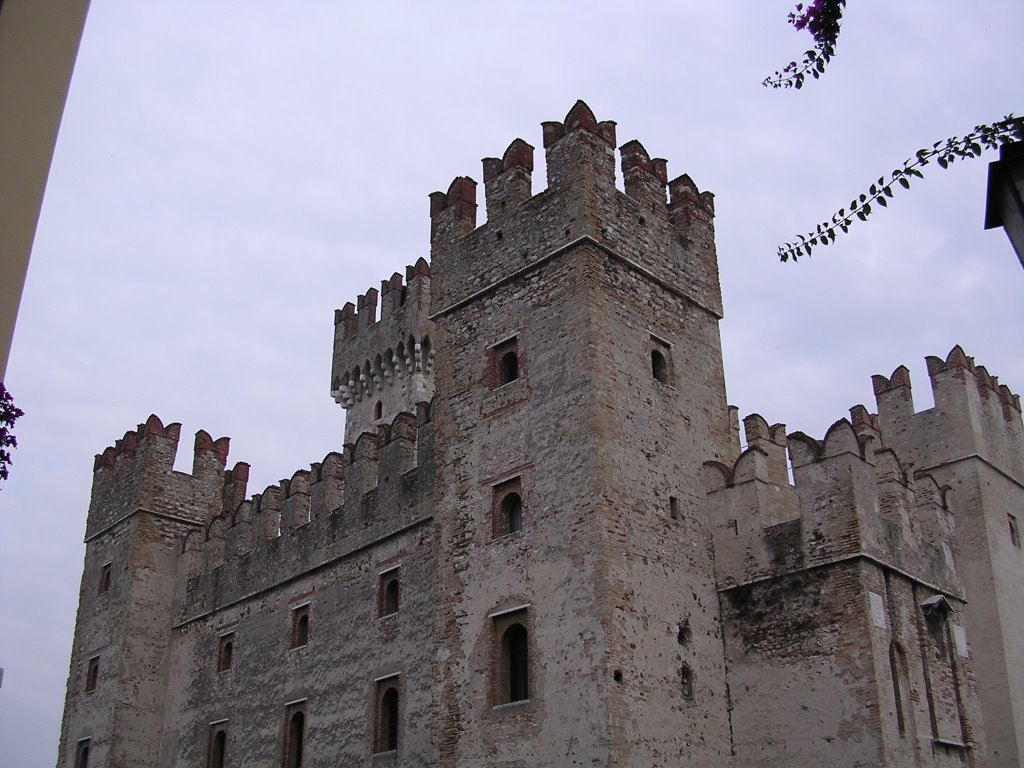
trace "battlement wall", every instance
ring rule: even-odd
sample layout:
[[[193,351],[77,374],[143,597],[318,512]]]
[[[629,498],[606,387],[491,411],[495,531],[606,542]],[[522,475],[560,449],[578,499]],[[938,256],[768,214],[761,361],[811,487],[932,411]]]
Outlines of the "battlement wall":
[[[183,543],[179,563],[178,621],[189,620],[254,592],[272,587],[311,570],[343,554],[368,545],[429,519],[432,513],[430,503],[433,480],[433,434],[429,403],[420,403],[417,414],[402,413],[376,431],[361,434],[354,444],[346,444],[342,453],[330,452],[324,459],[240,503],[237,508],[216,517],[203,529],[192,532]]]
[[[381,283],[380,292],[373,288],[335,312],[335,332],[332,365],[331,395],[346,411],[346,441],[354,440],[362,433],[390,420],[398,413],[415,407],[415,403],[429,401],[433,396],[433,364],[435,351],[432,345],[433,324],[430,318],[430,268],[425,259],[421,258],[414,264],[406,267],[405,282],[398,271]],[[381,303],[381,313],[377,316],[378,298]]]
[[[881,446],[877,433],[843,418],[832,426],[821,441],[799,432],[786,436],[784,424],[770,425],[756,413],[744,420],[748,447],[731,467],[714,461],[705,464],[705,480],[711,512],[719,588],[728,588],[865,555],[949,594],[960,595],[962,591],[952,560],[951,540],[953,522],[946,505],[944,492],[930,476],[910,473],[893,450]],[[786,466],[787,453],[792,466],[793,484],[789,482]]]
[[[238,462],[232,470],[225,471],[230,439],[225,437],[215,440],[204,430],[198,431],[195,437],[192,474],[173,470],[181,429],[180,423],[164,425],[156,415],[151,415],[145,423],[130,431],[95,457],[92,496],[88,518],[86,538],[90,538],[111,524],[140,509],[206,524],[222,511],[224,504],[245,496],[249,464]]]
[[[620,147],[625,194],[615,187],[616,123],[598,120],[583,101],[577,102],[561,122],[543,122],[548,189],[531,195],[534,148],[522,139],[513,140],[501,157],[482,160],[488,221],[477,225],[477,183],[469,177],[457,177],[445,192],[434,192],[430,197],[431,233],[432,311],[436,314],[584,239],[636,264],[664,284],[720,317],[722,310],[713,232],[714,202],[710,192],[700,192],[687,174],[668,182],[667,161],[651,157],[639,141],[631,141]]]
[[[972,455],[978,455],[1018,481],[1024,483],[1024,425],[1021,421],[1021,398],[956,345],[945,358],[929,356],[926,361],[935,404],[933,408],[915,413],[909,371],[901,364],[889,377],[878,375],[872,377],[877,406],[879,427],[886,445],[890,445],[914,460],[918,467],[933,466]]]

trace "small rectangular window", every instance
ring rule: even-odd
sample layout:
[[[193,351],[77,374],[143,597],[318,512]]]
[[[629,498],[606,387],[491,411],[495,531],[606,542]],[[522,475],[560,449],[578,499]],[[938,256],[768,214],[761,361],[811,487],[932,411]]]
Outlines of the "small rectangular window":
[[[488,378],[490,387],[494,388],[512,383],[520,378],[522,363],[518,347],[518,340],[515,336],[492,347],[490,356]]]
[[[97,594],[104,594],[110,589],[112,580],[112,563],[108,562],[101,567],[100,575],[97,585]]]
[[[310,603],[292,609],[292,622],[290,642],[290,648],[296,648],[307,645],[309,641],[310,625]]]
[[[86,738],[77,742],[75,756],[75,768],[88,768],[89,764],[89,756],[91,743],[90,739]]]
[[[523,506],[521,482],[521,477],[515,477],[492,487],[492,531],[495,538],[517,533],[523,529]]]
[[[398,613],[400,601],[400,567],[394,567],[380,574],[378,592],[378,617],[390,616]]]
[[[1017,518],[1012,514],[1008,514],[1008,519],[1011,543],[1017,548],[1021,548],[1021,538]]]
[[[221,721],[216,723],[211,724],[209,729],[207,759],[207,768],[226,768],[227,721]]]
[[[224,672],[232,668],[234,652],[235,652],[235,633],[231,632],[220,636],[218,639],[217,660],[217,672]]]
[[[684,662],[681,667],[681,691],[682,695],[685,699],[692,700],[694,695],[694,677],[692,668],[688,664]]]
[[[97,685],[99,669],[99,656],[94,656],[88,660],[85,687],[85,692],[90,692],[94,691]]]
[[[380,753],[394,751],[399,748],[400,702],[400,679],[398,675],[393,675],[376,681],[374,740],[374,753]]]
[[[679,502],[678,497],[670,496],[669,500],[670,514],[671,519],[675,520],[679,518]]]
[[[673,377],[671,347],[668,343],[651,334],[649,345],[650,369],[652,378],[662,384],[671,385]]]

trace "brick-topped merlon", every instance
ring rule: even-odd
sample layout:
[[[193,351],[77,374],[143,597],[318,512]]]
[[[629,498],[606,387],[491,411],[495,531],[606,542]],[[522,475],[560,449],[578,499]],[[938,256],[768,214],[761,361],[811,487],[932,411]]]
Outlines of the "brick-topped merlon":
[[[511,142],[501,158],[486,158],[482,159],[486,209],[488,221],[495,221],[506,213],[530,198],[532,194],[532,174],[534,167],[534,147],[518,137]]]
[[[634,139],[620,147],[622,169],[625,193],[639,202],[648,202],[653,204],[666,205],[667,172],[667,161],[659,158],[651,159],[646,149],[639,141]]]
[[[1020,398],[959,347],[955,346],[945,358],[930,356],[926,360],[935,406],[917,413],[914,408],[909,370],[901,364],[889,377],[878,375],[872,377],[878,410],[877,422],[884,442],[911,456],[919,466],[929,466],[977,454],[1019,480],[1024,482],[1024,427],[1022,423]]]
[[[446,191],[430,195],[432,268],[434,272],[433,313],[441,312],[490,284],[512,264],[523,268],[569,244],[597,243],[640,265],[719,317],[722,311],[714,242],[714,200],[711,192],[701,192],[686,174],[669,181],[667,160],[651,156],[639,140],[628,141],[621,148],[625,195],[616,186],[616,122],[598,120],[587,104],[578,100],[562,121],[542,122],[548,188],[532,195],[533,147],[520,137],[511,142],[501,157],[484,158],[482,165],[488,221],[478,225],[475,181],[467,177],[457,177]]]
[[[93,495],[90,507],[87,537],[140,509],[205,522],[222,510],[226,486],[224,469],[227,458],[230,440],[226,436],[215,440],[204,429],[196,432],[191,475],[173,470],[181,429],[180,423],[165,424],[155,415],[151,415],[144,423],[125,433],[123,437],[95,457]],[[237,464],[240,479],[247,474],[247,465]]]
[[[612,121],[598,121],[588,105],[579,99],[569,111],[563,122],[549,121],[542,123],[548,186],[552,190],[581,184],[603,186],[609,189],[614,187],[615,172],[616,123]]]

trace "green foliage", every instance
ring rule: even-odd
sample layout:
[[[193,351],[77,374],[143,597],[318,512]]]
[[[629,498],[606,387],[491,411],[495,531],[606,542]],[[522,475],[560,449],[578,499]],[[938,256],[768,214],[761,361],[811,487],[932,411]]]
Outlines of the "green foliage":
[[[798,236],[796,243],[786,243],[778,248],[780,261],[798,260],[800,256],[811,255],[813,247],[834,244],[838,232],[846,233],[856,221],[865,221],[876,209],[872,206],[887,207],[897,188],[910,189],[912,179],[924,177],[921,168],[934,161],[942,170],[959,161],[978,157],[986,150],[996,149],[1009,142],[1024,140],[1024,119],[1010,115],[990,125],[979,125],[966,135],[935,142],[930,148],[920,149],[888,178],[881,176],[844,208],[840,208],[829,220],[819,223],[813,232]]]
[[[846,0],[812,0],[805,9],[802,3],[797,5],[795,11],[789,14],[788,21],[798,30],[808,29],[815,41],[814,49],[806,51],[802,63],[792,61],[784,68],[762,82],[763,87],[801,89],[808,73],[815,79],[819,78],[834,55]]]
[[[9,465],[12,461],[11,454],[9,449],[17,447],[17,441],[12,431],[16,420],[23,415],[23,411],[15,406],[13,398],[2,383],[0,383],[0,479],[5,480],[9,477]]]

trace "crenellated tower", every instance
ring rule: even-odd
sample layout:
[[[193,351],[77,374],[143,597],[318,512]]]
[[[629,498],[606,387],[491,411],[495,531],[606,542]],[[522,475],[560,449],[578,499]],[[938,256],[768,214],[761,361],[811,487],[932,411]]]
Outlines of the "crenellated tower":
[[[165,425],[154,415],[95,457],[93,490],[85,536],[86,550],[59,752],[60,765],[84,765],[83,758],[92,765],[160,766],[158,748],[163,726],[168,656],[172,641],[177,558],[181,538],[205,526],[222,512],[225,504],[244,497],[249,466],[241,462],[225,472],[229,439],[214,440],[204,430],[196,433],[192,474],[173,471],[181,424]]]
[[[389,423],[400,412],[415,412],[417,403],[430,402],[434,392],[434,349],[431,342],[433,324],[430,318],[430,266],[421,257],[415,264],[407,267],[404,283],[401,274],[397,272],[381,283],[380,292],[373,288],[358,297],[357,304],[349,302],[335,312],[335,327],[331,395],[346,411],[345,443],[354,443],[361,433],[376,430],[377,425]],[[378,299],[382,305],[378,319]]]
[[[786,436],[784,424],[770,425],[757,413],[744,419],[747,447],[733,464],[708,462],[705,476],[714,527],[716,569],[721,596],[736,764],[774,768],[809,765],[850,766],[988,765],[967,633],[967,597],[953,557],[954,525],[945,490],[928,474],[917,472],[882,442],[875,420],[859,405],[818,440],[799,432]]]
[[[684,176],[669,182],[665,160],[652,159],[636,140],[621,147],[625,194],[616,187],[616,124],[599,120],[579,101],[561,121],[542,124],[548,189],[531,195],[532,146],[518,138],[501,156],[483,160],[487,221],[478,223],[476,182],[464,176],[431,197],[432,314],[437,336],[436,460],[446,478],[435,486],[439,592],[446,596],[436,618],[439,764],[447,767],[492,765],[497,756],[513,765],[660,765],[728,765],[730,760],[726,691],[708,517],[699,474],[704,457],[733,457],[718,330],[721,304],[713,239],[713,198]]]
[[[945,358],[930,356],[926,360],[935,407],[915,412],[909,371],[902,365],[889,376],[875,375],[873,382],[878,411],[876,418],[883,442],[907,458],[917,470],[930,474],[947,491],[956,524],[955,550],[968,598],[966,607],[984,722],[993,767],[1014,768],[1024,761],[1024,634],[1021,630],[1024,607],[1024,439],[1020,398],[956,345]]]

